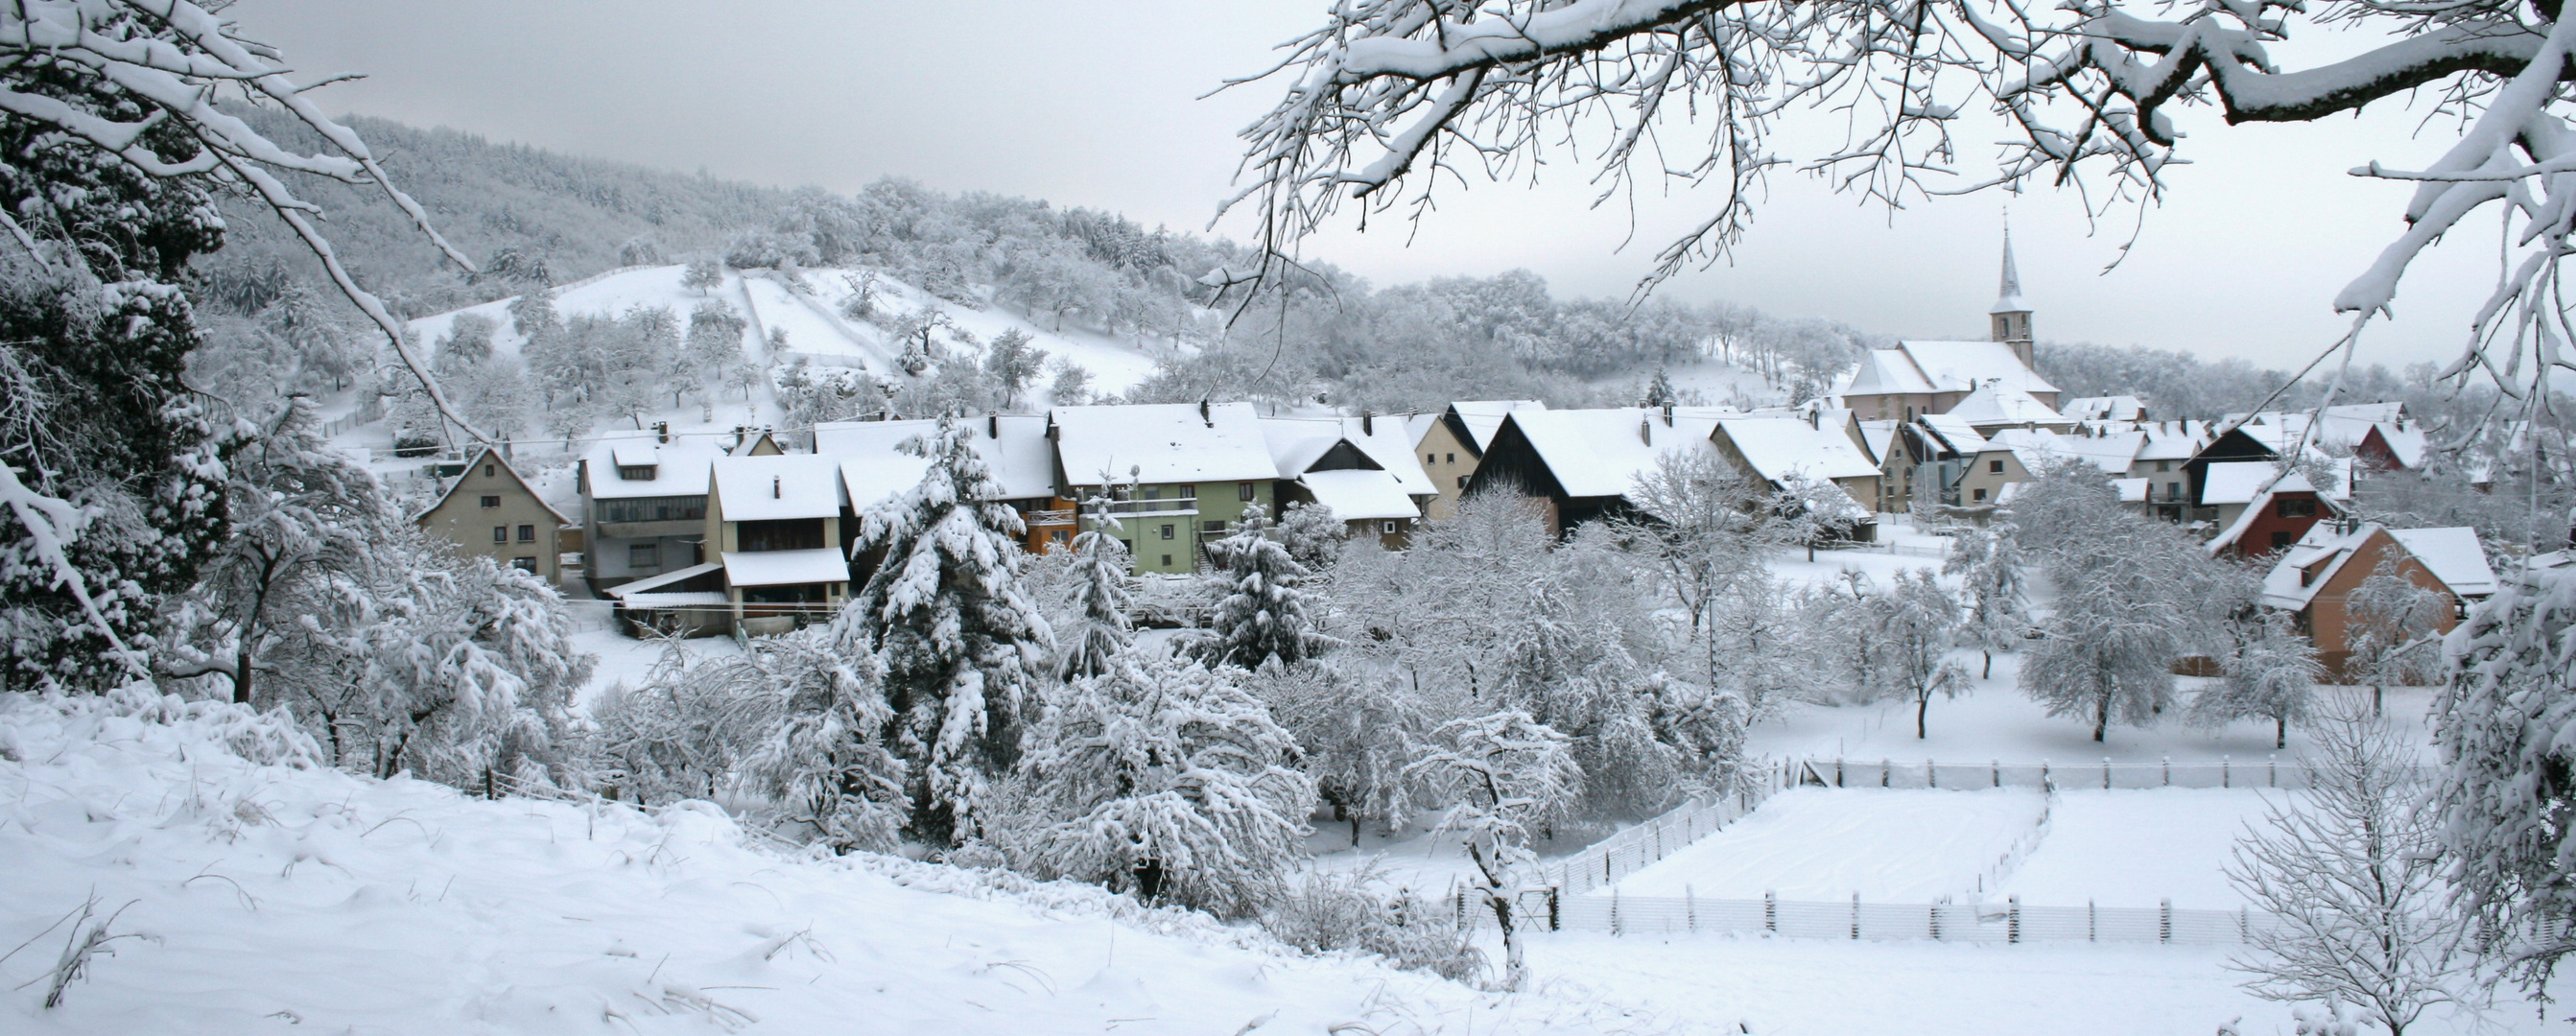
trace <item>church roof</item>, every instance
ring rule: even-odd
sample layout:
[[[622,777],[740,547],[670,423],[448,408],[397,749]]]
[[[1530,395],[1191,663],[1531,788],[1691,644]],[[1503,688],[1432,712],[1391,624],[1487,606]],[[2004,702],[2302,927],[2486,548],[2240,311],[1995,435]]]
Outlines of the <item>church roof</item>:
[[[2056,393],[2060,390],[2023,364],[2018,354],[2006,343],[1986,341],[1907,341],[1899,342],[1900,350],[1938,391],[1971,391],[1991,380],[2027,393]]]
[[[2028,312],[2032,309],[2024,299],[2012,250],[2008,225],[2005,231],[1999,294],[1997,301],[1990,309],[1990,314]]]
[[[1842,395],[1929,394],[1936,390],[1901,350],[1867,350]]]

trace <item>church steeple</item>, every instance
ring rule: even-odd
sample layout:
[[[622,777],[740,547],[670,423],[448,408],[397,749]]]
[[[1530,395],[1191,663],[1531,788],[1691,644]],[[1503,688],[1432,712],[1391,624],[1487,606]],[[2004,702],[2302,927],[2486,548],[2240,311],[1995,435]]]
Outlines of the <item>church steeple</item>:
[[[1990,309],[1993,340],[2010,346],[2026,367],[2033,366],[2033,354],[2030,307],[2022,296],[2022,289],[2010,241],[2008,217],[2004,235],[1999,297]]]

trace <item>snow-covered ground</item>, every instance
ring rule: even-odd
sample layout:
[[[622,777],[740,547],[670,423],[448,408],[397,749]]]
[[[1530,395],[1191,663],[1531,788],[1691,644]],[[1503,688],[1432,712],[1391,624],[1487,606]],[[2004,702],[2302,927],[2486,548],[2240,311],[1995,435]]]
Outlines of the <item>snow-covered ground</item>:
[[[1973,898],[2000,858],[2039,824],[2045,802],[2041,792],[2018,789],[1963,791],[1800,788],[1777,793],[1745,818],[1619,881],[1615,887],[1622,895],[1759,899],[1767,892],[1792,901],[1844,901],[1856,894],[1872,902],[1930,903],[1942,897]]]
[[[2245,833],[2247,823],[2261,825],[2267,797],[2279,802],[2284,793],[2248,790],[2161,788],[2155,789],[2066,791],[2059,794],[2045,835],[2004,881],[2001,891],[2035,905],[2077,906],[2089,902],[2106,907],[2155,907],[2166,898],[2182,909],[2237,909],[2246,903],[2224,876],[2235,841]]]

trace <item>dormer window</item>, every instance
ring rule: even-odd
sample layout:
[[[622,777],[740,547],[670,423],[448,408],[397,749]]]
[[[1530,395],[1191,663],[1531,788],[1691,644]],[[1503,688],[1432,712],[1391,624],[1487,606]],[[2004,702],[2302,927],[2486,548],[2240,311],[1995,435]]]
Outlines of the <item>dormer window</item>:
[[[656,479],[657,465],[619,465],[617,469],[620,478],[624,480],[637,481],[651,481]]]

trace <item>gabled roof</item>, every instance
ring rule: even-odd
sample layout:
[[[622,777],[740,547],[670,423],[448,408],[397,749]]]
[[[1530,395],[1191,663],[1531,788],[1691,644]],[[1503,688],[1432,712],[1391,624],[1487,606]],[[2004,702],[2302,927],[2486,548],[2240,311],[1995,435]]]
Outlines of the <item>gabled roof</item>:
[[[956,419],[973,430],[972,445],[1001,487],[1000,499],[1032,499],[1056,495],[1054,446],[1046,438],[1046,418],[1041,415],[988,415]],[[815,426],[815,455],[856,462],[867,483],[891,482],[893,492],[917,485],[928,461],[899,451],[902,442],[937,431],[936,419],[822,423]],[[849,486],[855,503],[861,493],[860,483]],[[868,491],[871,501],[889,494],[872,491]],[[854,468],[843,463],[844,481]]]
[[[1631,491],[1641,477],[1653,471],[1661,456],[1705,449],[1721,408],[1676,407],[1669,420],[1661,409],[1621,408],[1575,410],[1517,410],[1505,419],[1518,428],[1569,498],[1622,497]]]
[[[2372,433],[2377,435],[2399,465],[2410,470],[2421,468],[2429,452],[2429,438],[2420,424],[2397,422],[2379,422],[2372,425]]]
[[[1335,516],[1345,520],[1419,518],[1422,512],[1414,499],[1389,471],[1364,469],[1307,471],[1296,479],[1320,504],[1331,508]]]
[[[1336,446],[1347,442],[1378,468],[1388,473],[1410,495],[1438,496],[1438,490],[1419,462],[1409,428],[1393,417],[1326,417],[1322,418],[1262,418],[1261,425],[1279,478],[1294,479],[1304,474]]]
[[[834,517],[840,513],[843,501],[842,481],[835,458],[810,455],[766,455],[716,458],[712,464],[715,491],[724,521],[750,521]]]
[[[2246,504],[2275,493],[2302,492],[2316,493],[2316,489],[2302,473],[2295,471],[2281,473],[2279,467],[2270,461],[2210,463],[2204,477],[2200,503],[2204,505]],[[2277,473],[2279,477],[2277,482],[2272,481]]]
[[[2136,455],[2136,460],[2188,460],[2208,443],[2208,423],[2204,421],[2151,422],[2140,429],[2147,437]]]
[[[658,442],[655,431],[609,432],[584,456],[587,494],[591,499],[621,499],[678,496],[702,496],[708,492],[711,463],[724,452],[710,432],[673,435],[669,443]],[[648,467],[655,473],[651,479],[629,479],[622,476],[619,468]]]
[[[469,461],[465,470],[469,474],[475,466],[488,462],[498,464],[500,472],[555,518],[558,524],[568,525],[572,522],[558,510],[544,500],[506,458],[500,456],[496,449],[486,446]],[[445,505],[464,485],[467,477],[460,475],[436,500],[413,516],[413,521],[418,522]]]
[[[1547,410],[1546,403],[1536,400],[1453,401],[1448,410],[1457,415],[1470,436],[1471,444],[1480,454],[1490,446],[1493,436],[1507,414],[1518,412]]]
[[[2365,524],[2350,533],[2318,535],[2314,531],[2285,552],[2263,579],[2262,601],[2265,605],[2292,611],[2305,609],[2340,570],[2370,538],[2384,532],[2378,524]],[[2325,523],[2319,523],[2317,530],[2326,528]]]
[[[1160,404],[1053,408],[1049,414],[1061,470],[1070,485],[1094,485],[1104,475],[1123,481],[1131,475],[1141,483],[1156,484],[1276,479],[1278,474],[1254,407],[1248,403],[1220,404]]]
[[[1911,360],[1913,366],[1939,391],[1971,391],[1993,379],[2005,386],[2032,393],[2060,391],[2025,365],[2011,347],[2005,343],[1962,341],[1901,341],[1898,348]]]
[[[1901,350],[1865,350],[1859,366],[1839,395],[1929,394],[1935,391],[1933,386],[1905,355]]]
[[[2112,478],[2111,483],[2117,492],[2121,503],[2147,503],[2151,487],[2149,478]]]
[[[2069,458],[2082,461],[2105,473],[2125,475],[2143,438],[2140,433],[2122,433],[2106,436],[2075,436],[2059,434],[2045,429],[2004,428],[1996,431],[1989,441],[1989,448],[2010,449],[2025,469],[2036,471],[2048,458]]]
[[[1715,435],[1722,436],[1760,477],[1775,484],[1794,477],[1818,480],[1879,476],[1881,470],[1839,426],[1821,422],[1817,426],[1797,417],[1731,417],[1718,420]]]
[[[2142,399],[2130,394],[2098,397],[2081,397],[2067,401],[2061,409],[2066,416],[2077,420],[2136,421],[2142,421],[2145,408]]]
[[[631,595],[641,594],[650,595],[659,588],[679,584],[717,571],[725,567],[719,562],[707,562],[627,582],[604,590],[612,598],[629,599]]]
[[[2498,591],[2498,581],[2474,529],[2466,527],[2389,530],[2393,538],[2457,595],[2465,597],[2486,597]]]
[[[1946,415],[1979,427],[2034,424],[2067,424],[2066,418],[2025,391],[1995,383],[1986,383],[1979,386],[1950,409]]]
[[[1895,448],[1895,438],[1899,421],[1890,419],[1859,422],[1866,450],[1873,461],[1883,466],[1888,458],[1890,450]]]
[[[1944,414],[1918,416],[1918,422],[1946,443],[1952,452],[1965,456],[1973,455],[1986,449],[1988,445],[1984,436],[1964,420]]]
[[[2204,553],[2214,558],[2238,544],[2255,523],[2260,520],[2280,493],[2310,491],[2306,480],[2295,473],[2282,480],[2281,484],[2257,494],[2229,525],[2203,545]],[[2300,542],[2306,542],[2316,535],[2315,529],[2327,523],[2321,521],[2312,525]],[[2330,497],[2325,514],[2341,514],[2340,509],[2334,507]]]

